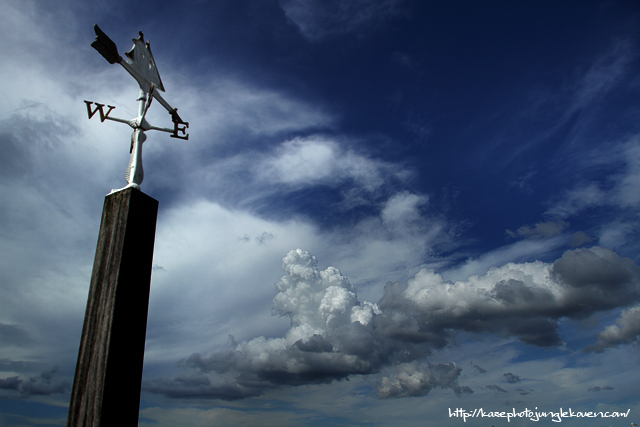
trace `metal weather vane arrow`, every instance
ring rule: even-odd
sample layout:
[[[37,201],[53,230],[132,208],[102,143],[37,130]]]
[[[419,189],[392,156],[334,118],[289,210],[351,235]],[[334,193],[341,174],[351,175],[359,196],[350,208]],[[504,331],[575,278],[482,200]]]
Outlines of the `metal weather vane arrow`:
[[[98,111],[102,122],[110,120],[127,124],[134,129],[131,139],[131,157],[125,175],[128,185],[124,188],[133,187],[139,189],[140,184],[143,180],[142,153],[142,145],[146,140],[145,130],[157,130],[170,133],[170,137],[187,140],[189,136],[185,131],[189,126],[188,122],[184,122],[177,113],[177,109],[170,106],[157,91],[165,91],[159,75],[156,64],[150,49],[149,40],[145,44],[142,31],[137,39],[132,39],[134,46],[125,55],[128,60],[119,55],[116,44],[95,24],[96,39],[90,44],[111,64],[118,63],[135,78],[140,88],[138,117],[128,120],[109,116],[115,106],[107,105],[108,109],[105,114],[104,109],[105,104],[95,103],[96,107],[92,110],[94,102],[84,101],[87,107],[87,112],[90,120]],[[154,126],[148,123],[145,116],[154,98],[170,113],[174,125],[173,129]]]

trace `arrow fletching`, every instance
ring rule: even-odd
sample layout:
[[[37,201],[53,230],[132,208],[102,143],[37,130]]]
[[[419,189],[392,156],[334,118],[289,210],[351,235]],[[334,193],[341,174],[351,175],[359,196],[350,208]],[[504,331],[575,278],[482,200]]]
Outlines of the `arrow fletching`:
[[[122,61],[122,57],[118,53],[116,44],[101,30],[97,24],[95,24],[94,28],[96,35],[95,39],[90,45],[99,52],[110,64],[119,63]]]

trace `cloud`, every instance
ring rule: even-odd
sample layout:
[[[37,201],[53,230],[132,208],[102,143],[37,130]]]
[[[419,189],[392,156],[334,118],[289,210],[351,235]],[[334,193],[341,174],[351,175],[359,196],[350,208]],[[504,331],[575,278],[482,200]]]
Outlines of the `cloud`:
[[[47,395],[65,393],[71,388],[70,382],[65,380],[53,380],[53,375],[59,372],[59,368],[55,367],[50,370],[44,371],[37,377],[28,376],[25,380],[19,376],[15,376],[4,378],[0,378],[0,389],[5,390],[10,390],[19,393],[21,396],[26,397],[37,395]]]
[[[560,236],[555,236],[545,239],[526,239],[486,252],[477,258],[471,258],[441,273],[448,279],[453,281],[464,280],[473,275],[485,275],[492,267],[504,265],[510,262],[515,262],[533,259],[537,259],[546,255],[550,255],[565,245],[566,240]]]
[[[32,339],[27,331],[19,325],[12,325],[8,324],[0,323],[0,338],[2,342],[6,345],[23,345],[28,343],[32,341]]]
[[[559,321],[562,317],[583,318],[595,312],[626,306],[640,300],[640,290],[639,286],[640,268],[628,258],[623,259],[611,250],[595,247],[568,251],[553,264],[538,262],[518,264],[510,263],[504,266],[491,268],[485,276],[471,276],[467,281],[449,282],[433,270],[423,269],[404,287],[386,293],[380,301],[379,306],[390,328],[398,328],[399,319],[403,319],[402,334],[412,334],[417,340],[430,341],[433,336],[446,337],[449,330],[464,330],[470,332],[498,332],[511,336],[516,336],[525,343],[546,347],[559,345],[563,342],[558,334]]]
[[[507,382],[511,384],[520,382],[521,381],[519,376],[514,374],[510,372],[503,374],[504,377]]]
[[[38,369],[39,364],[35,363],[36,362],[19,361],[8,359],[0,359],[0,372],[13,372],[17,373],[32,372]]]
[[[146,390],[172,397],[205,397],[230,400],[257,395],[274,388],[307,384],[323,384],[357,375],[376,374],[389,367],[395,367],[395,374],[383,378],[376,387],[380,398],[426,395],[435,386],[450,388],[457,394],[471,392],[456,383],[462,368],[452,363],[432,365],[420,362],[435,350],[445,347],[460,332],[482,333],[489,332],[518,337],[524,343],[544,347],[561,345],[558,322],[563,318],[584,318],[594,313],[628,305],[640,299],[639,279],[640,267],[607,249],[595,247],[568,251],[552,264],[540,262],[507,265],[492,269],[483,276],[473,276],[463,282],[449,282],[433,270],[423,269],[406,284],[388,282],[383,296],[377,304],[359,300],[356,290],[337,268],[319,269],[317,258],[300,249],[289,252],[283,260],[284,275],[275,285],[277,291],[273,301],[273,314],[289,318],[290,326],[282,338],[257,337],[239,343],[231,336],[225,349],[215,351],[207,356],[195,352],[181,363],[183,367],[193,369],[196,375],[157,379],[146,383]],[[521,378],[509,372],[503,375],[507,382],[516,384]],[[496,391],[502,392],[498,386],[489,386]]]
[[[569,224],[563,221],[549,221],[545,222],[541,222],[537,223],[532,227],[524,225],[514,232],[510,230],[506,230],[507,234],[514,238],[519,237],[523,237],[546,238],[560,234],[563,230],[569,226]]]
[[[385,377],[376,385],[377,397],[382,399],[393,398],[426,396],[434,387],[447,388],[452,389],[456,395],[467,394],[474,393],[468,386],[459,386],[458,381],[462,368],[454,363],[446,363],[421,365],[415,362],[403,364],[396,367],[396,373],[390,377]]]
[[[240,209],[232,209],[204,199],[164,208],[158,223],[154,261],[165,270],[154,272],[154,290],[150,302],[147,358],[168,360],[185,356],[179,351],[202,352],[207,348],[197,336],[213,337],[207,345],[222,345],[227,334],[232,334],[242,341],[259,335],[281,336],[286,328],[286,319],[270,317],[269,305],[263,302],[273,298],[272,285],[280,275],[279,261],[289,249],[303,244],[332,263],[340,262],[346,266],[350,278],[366,291],[373,290],[374,295],[366,299],[377,301],[382,290],[375,286],[388,277],[397,278],[407,265],[422,265],[430,250],[446,245],[451,239],[447,225],[440,219],[431,219],[426,204],[428,197],[401,191],[370,202],[369,216],[347,226],[330,224],[335,229],[323,232],[306,218],[280,220],[265,218]],[[212,321],[218,322],[215,341],[212,332],[206,325]],[[233,307],[248,310],[248,316],[236,316]],[[366,316],[368,311],[355,309],[358,316]],[[226,303],[222,304],[220,295],[224,295]]]
[[[608,385],[602,386],[604,387],[596,386],[591,388],[590,387],[588,391],[597,392],[604,390],[609,391],[614,389],[614,388]]]
[[[382,221],[387,224],[401,224],[404,226],[411,222],[415,222],[421,218],[419,207],[428,201],[428,198],[410,193],[406,192],[402,192],[391,197],[386,203],[381,212]]]
[[[255,238],[255,241],[262,245],[265,245],[267,241],[272,240],[276,238],[274,234],[267,232],[263,232],[261,235]]]
[[[354,139],[323,134],[314,134],[307,136],[281,140],[256,149],[247,149],[231,156],[216,159],[202,169],[198,176],[188,176],[189,181],[204,194],[211,194],[224,205],[258,213],[262,216],[278,219],[305,216],[308,220],[335,227],[347,220],[351,229],[355,221],[375,217],[385,202],[395,196],[406,192],[406,181],[413,173],[411,169],[372,156],[360,149],[361,143]],[[426,195],[415,195],[422,200],[426,200]],[[346,229],[343,234],[355,234]]]
[[[632,229],[636,227],[635,211],[640,205],[640,152],[638,141],[640,141],[640,135],[634,135],[624,141],[606,146],[606,153],[599,147],[593,151],[590,155],[585,157],[589,159],[583,167],[588,172],[590,168],[596,170],[606,167],[614,169],[618,172],[608,175],[606,181],[595,179],[586,179],[567,190],[557,199],[545,213],[545,215],[561,223],[566,219],[577,215],[586,210],[607,207],[617,208],[616,216],[611,223],[615,225],[617,222],[618,228],[626,226]],[[629,230],[625,230],[623,234],[629,234]]]
[[[578,247],[591,242],[595,239],[591,237],[584,232],[580,231],[577,232],[571,235],[570,240],[570,245],[573,247]]]
[[[6,358],[30,360],[45,354],[48,360],[68,370],[67,363],[74,363],[84,311],[103,199],[108,190],[122,186],[128,155],[130,129],[124,125],[87,119],[83,98],[118,106],[113,114],[126,118],[136,115],[136,82],[118,66],[110,67],[89,45],[93,37],[90,24],[79,32],[72,31],[81,18],[60,20],[60,7],[49,10],[32,2],[13,2],[1,16],[2,44],[12,53],[3,60],[0,75],[13,84],[3,86],[0,122],[0,193],[13,202],[0,205],[2,235],[0,279],[3,287],[3,317],[0,332]],[[237,76],[214,78],[202,85],[193,75],[176,74],[169,60],[162,69],[164,84],[179,89],[164,97],[193,125],[190,142],[173,140],[161,132],[154,133],[144,147],[145,179],[143,191],[161,200],[161,216],[170,217],[173,208],[192,213],[192,195],[214,194],[204,175],[209,170],[198,166],[228,158],[240,145],[256,141],[281,141],[283,133],[330,127],[335,118],[320,107],[279,90],[251,83]],[[179,259],[192,268],[190,260],[168,254],[169,262],[154,266],[154,286],[163,284],[162,277],[170,278],[179,290],[186,277],[193,281],[201,279],[202,287],[181,294],[186,301],[210,284],[212,275],[230,286],[258,282],[252,275],[263,277],[274,271],[273,281],[279,276],[277,260],[300,239],[311,244],[312,226],[291,221],[280,226],[243,214],[225,216],[220,210],[210,209],[211,217],[198,223],[200,236],[207,236],[208,241],[190,240],[196,244],[184,250],[198,259],[215,251],[236,254],[239,245],[228,244],[229,240],[210,237],[208,220],[214,217],[224,219],[236,238],[249,231],[260,249],[244,247],[240,257],[252,265],[252,269],[227,274],[231,264],[212,266],[209,258],[191,270],[181,270],[170,258]],[[200,301],[178,316],[173,292],[159,295],[158,300],[171,299],[166,317],[181,316],[182,320],[201,311],[205,303]],[[183,330],[166,320],[157,325],[168,329],[167,336],[188,340],[205,328]],[[152,124],[170,125],[169,117],[161,107],[154,103],[147,116]],[[194,217],[188,217],[176,228],[187,232],[175,240],[190,239]],[[250,191],[238,191],[237,181],[229,179],[219,185],[235,192],[237,199],[243,199]],[[156,243],[155,259],[167,253],[160,245],[160,219]],[[17,48],[15,28],[30,28]],[[220,268],[204,279],[198,272],[211,271]],[[258,290],[251,294],[256,300],[265,294]],[[153,338],[154,326],[151,322],[148,337]],[[61,27],[56,23],[69,21],[70,26]],[[243,166],[254,160],[248,155]],[[268,254],[271,249],[277,256],[270,258]],[[92,69],[94,57],[99,68]],[[76,45],[74,37],[83,37]],[[180,85],[170,83],[180,79]]]
[[[637,241],[638,234],[638,230],[640,227],[640,222],[633,218],[622,218],[616,220],[602,226],[599,232],[598,241],[598,245],[606,247],[624,250]]]
[[[472,366],[475,370],[481,374],[483,374],[487,372],[487,370],[476,364]]]
[[[617,177],[616,185],[612,192],[612,202],[622,207],[629,208],[637,208],[640,204],[640,136],[636,136],[623,146],[623,155],[626,163],[625,167]]]
[[[563,254],[562,258],[556,261],[553,266],[553,272],[556,278],[574,288],[584,290],[589,287],[598,288],[599,292],[613,293],[612,297],[615,298],[614,306],[620,303],[620,298],[627,298],[634,294],[638,291],[638,280],[640,273],[640,269],[630,258],[622,258],[610,249],[596,247],[588,249],[580,249],[568,251]]]
[[[629,40],[619,39],[612,42],[610,47],[607,52],[598,58],[591,66],[581,78],[577,80],[573,95],[572,104],[567,113],[568,115],[572,113],[576,110],[582,109],[594,103],[597,98],[602,97],[611,91],[615,86],[621,82],[622,78],[628,71],[631,62],[635,56],[633,44]]]
[[[391,18],[399,16],[402,11],[403,0],[352,0],[347,2],[335,0],[312,0],[308,1],[300,0],[280,0],[280,5],[288,19],[295,24],[302,35],[309,41],[317,42],[329,37],[358,32],[368,32],[379,27]]]
[[[553,200],[544,215],[553,221],[562,223],[573,217],[578,218],[583,217],[587,212],[592,217],[599,216],[606,219],[592,229],[574,233],[568,242],[575,248],[595,240],[599,246],[611,248],[621,253],[632,255],[634,251],[634,245],[638,240],[638,231],[640,224],[636,213],[640,205],[640,151],[639,147],[640,135],[635,134],[621,141],[600,143],[587,154],[580,156],[579,169],[575,172],[580,178],[577,183],[562,192]],[[602,170],[610,170],[610,173],[603,175]],[[506,231],[514,237],[513,232]]]
[[[205,380],[192,387],[179,377],[151,381],[144,386],[146,390],[175,397],[208,391],[210,398],[231,399],[241,397],[237,390],[241,389],[245,395],[255,395],[275,387],[327,383],[353,375],[376,373],[393,361],[414,360],[425,354],[427,349],[413,349],[411,344],[395,348],[388,338],[379,334],[374,326],[374,319],[380,312],[376,304],[359,301],[355,289],[343,275],[333,266],[321,271],[317,264],[317,259],[307,252],[298,249],[289,252],[283,260],[283,269],[286,274],[276,284],[277,293],[273,301],[273,313],[290,318],[290,328],[282,338],[271,338],[259,337],[240,343],[231,338],[226,349],[215,352],[207,357],[200,354],[193,354],[183,362],[184,367],[193,368],[200,377],[211,374],[221,382],[234,385],[234,393],[226,393],[228,389],[210,387]],[[180,393],[173,392],[173,383]]]
[[[237,143],[238,135],[244,133],[251,138],[276,136],[305,129],[322,129],[329,128],[335,123],[336,117],[317,104],[308,102],[284,91],[258,86],[240,78],[222,75],[213,77],[209,75],[211,81],[203,82],[202,86],[190,85],[186,82],[181,82],[181,91],[174,96],[179,98],[181,109],[192,112],[192,120],[202,124],[190,132],[203,132],[194,134],[195,142],[210,144],[212,139],[206,134],[216,134],[217,143]]]
[[[297,250],[289,253],[284,259],[283,268],[287,274],[275,285],[278,291],[274,300],[273,313],[290,318],[291,327],[284,338],[267,339],[261,336],[238,345],[232,337],[227,349],[207,357],[194,353],[183,364],[194,369],[201,375],[213,372],[229,377],[233,387],[213,387],[204,380],[195,385],[177,377],[171,380],[159,380],[146,384],[145,389],[176,397],[171,385],[175,383],[177,390],[192,390],[179,392],[181,396],[207,392],[211,398],[232,399],[259,394],[265,390],[276,386],[328,382],[357,372],[366,373],[372,371],[375,360],[361,360],[352,352],[366,352],[366,342],[355,338],[368,335],[364,328],[377,309],[375,305],[358,303],[355,291],[346,278],[334,267],[321,271],[317,267],[317,260],[305,251]],[[354,335],[351,340],[343,340],[342,335]]]
[[[493,167],[498,165],[505,166],[517,159],[522,159],[523,154],[552,141],[564,141],[558,157],[552,160],[560,169],[566,170],[565,165],[579,165],[580,169],[576,176],[584,179],[585,172],[594,172],[584,160],[589,159],[594,163],[602,163],[602,158],[610,159],[612,150],[618,148],[610,140],[613,134],[609,129],[605,134],[594,118],[600,116],[602,108],[610,102],[616,103],[618,94],[634,90],[628,77],[632,75],[637,54],[634,39],[616,38],[607,43],[588,65],[578,67],[564,85],[544,90],[542,85],[533,85],[527,96],[526,107],[495,116],[500,118],[499,131],[488,146],[484,145],[478,155],[480,159],[492,161]],[[530,184],[530,173],[511,181],[510,186],[528,193],[534,188]],[[606,187],[598,187],[591,197],[606,197]],[[567,208],[580,208],[580,202],[597,202],[593,199],[576,200],[573,206],[563,206]],[[589,180],[576,183],[576,190],[591,186]],[[591,155],[590,145],[598,147],[595,151],[602,151],[603,156]],[[544,129],[544,132],[526,132],[525,129]],[[518,145],[506,146],[514,140],[520,141]],[[626,135],[625,130],[618,135]]]
[[[152,393],[161,394],[171,398],[190,399],[209,398],[216,398],[231,401],[259,395],[263,392],[261,389],[248,387],[244,387],[236,383],[228,383],[212,384],[209,377],[200,375],[195,375],[190,377],[183,377],[179,376],[172,379],[161,378],[155,379],[145,382],[144,389]]]
[[[603,204],[607,197],[607,193],[601,189],[595,182],[587,185],[578,187],[567,191],[561,201],[557,203],[545,213],[552,217],[563,218],[568,218],[589,207],[596,206]]]
[[[514,179],[507,184],[511,188],[516,188],[520,191],[526,194],[531,194],[533,191],[531,184],[532,178],[539,172],[535,171],[530,171],[525,174]]]
[[[487,385],[485,388],[496,392],[496,394],[501,393],[505,394],[508,393],[507,390],[504,389],[497,385]]]
[[[336,185],[347,180],[353,180],[361,187],[370,191],[382,186],[385,176],[396,172],[395,167],[382,161],[372,159],[350,150],[343,149],[340,144],[331,138],[320,135],[314,135],[308,137],[292,139],[281,144],[273,154],[259,163],[257,171],[258,180],[266,180],[271,183],[279,183],[293,186],[328,185]]]
[[[587,347],[586,351],[592,351],[601,352],[610,347],[616,347],[625,344],[632,344],[638,342],[640,334],[640,306],[635,306],[622,311],[620,317],[616,320],[616,324],[608,326],[597,336],[597,341],[594,345]]]
[[[23,381],[18,377],[20,376],[13,376],[15,377],[0,378],[0,389],[9,390],[18,390]]]
[[[349,264],[350,271],[358,282],[378,280],[409,264],[421,264],[432,243],[450,240],[444,223],[421,218],[428,196],[411,194],[388,185],[407,174],[400,166],[369,156],[348,138],[320,135],[295,138],[288,135],[329,130],[337,119],[322,107],[285,92],[228,75],[208,74],[207,81],[176,71],[168,60],[161,70],[165,85],[177,88],[167,98],[192,125],[190,142],[175,142],[163,134],[154,134],[144,148],[145,175],[144,192],[163,196],[156,240],[153,292],[151,297],[146,361],[168,361],[202,349],[203,345],[220,345],[218,333],[234,332],[240,341],[257,335],[278,336],[286,329],[284,319],[272,319],[262,300],[273,297],[269,288],[279,275],[277,260],[291,248],[302,245]],[[29,48],[9,56],[0,73],[13,84],[4,88],[0,142],[6,149],[0,161],[0,191],[13,199],[0,208],[5,245],[1,245],[3,264],[12,267],[0,269],[7,302],[0,333],[11,345],[6,357],[26,359],[43,354],[60,365],[75,360],[77,342],[67,336],[81,327],[95,244],[97,231],[104,194],[121,183],[128,156],[129,129],[118,124],[87,120],[83,98],[116,105],[119,117],[135,116],[135,83],[120,67],[109,67],[85,41],[68,59],[69,40],[64,37],[86,36],[86,32],[70,35],[45,22],[33,23],[34,3],[24,4],[33,8],[19,16],[22,28],[35,28],[26,37]],[[287,196],[296,190],[328,186],[342,193],[344,211],[365,204],[370,219],[321,236],[312,221],[299,219],[268,220],[260,209],[269,195]],[[331,337],[316,338],[311,334],[287,346],[302,354],[322,354]],[[347,289],[328,295],[322,308],[332,322],[339,321],[339,302],[352,303]],[[210,378],[209,385],[199,384],[209,394],[237,396],[243,394],[225,384],[239,384],[232,375],[227,383]],[[376,304],[357,301],[349,318],[365,324]],[[149,110],[150,122],[161,125],[166,113],[157,105]],[[69,60],[62,71],[50,65],[63,56]],[[347,325],[342,333],[358,335],[357,326]],[[182,391],[196,385],[182,379]],[[250,313],[245,316],[235,316],[238,310]],[[87,57],[96,58],[97,69]],[[28,386],[36,392],[39,383]],[[258,388],[247,387],[250,395]]]
[[[140,413],[139,426],[160,427],[173,427],[187,424],[191,427],[232,426],[254,427],[277,426],[290,426],[303,425],[308,419],[307,411],[292,411],[288,408],[284,409],[272,407],[266,410],[260,410],[234,407],[230,405],[218,406],[212,408],[179,406],[174,407],[162,406],[141,407]]]

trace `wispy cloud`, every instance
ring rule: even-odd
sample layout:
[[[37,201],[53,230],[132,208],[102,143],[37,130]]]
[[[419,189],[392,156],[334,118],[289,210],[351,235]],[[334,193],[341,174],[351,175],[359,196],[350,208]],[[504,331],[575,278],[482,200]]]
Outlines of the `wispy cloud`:
[[[609,41],[608,45],[586,65],[575,67],[573,75],[560,85],[549,86],[542,80],[529,83],[529,89],[523,93],[524,100],[520,109],[505,111],[495,116],[497,129],[488,144],[482,145],[479,159],[487,160],[491,159],[495,168],[496,160],[501,168],[511,164],[527,163],[523,155],[545,144],[561,144],[556,158],[549,159],[559,168],[565,168],[568,162],[574,165],[584,160],[585,156],[584,151],[594,146],[602,146],[602,141],[594,141],[594,135],[603,135],[594,128],[593,115],[605,106],[617,91],[628,89],[620,86],[630,85],[627,77],[632,71],[631,65],[636,57],[633,42],[627,39],[616,38]],[[527,181],[531,179],[531,172],[512,180],[512,185],[528,191]],[[609,153],[612,147],[606,143],[606,149]],[[488,119],[483,116],[483,123]]]
[[[638,135],[634,135],[627,140],[617,143],[606,153],[601,156],[596,156],[600,149],[594,150],[594,154],[585,158],[599,158],[587,162],[582,173],[587,176],[549,202],[550,206],[544,215],[556,221],[564,222],[587,212],[600,212],[608,209],[607,217],[610,219],[601,223],[598,228],[590,231],[586,237],[592,239],[589,235],[598,236],[600,245],[621,250],[628,246],[630,241],[636,239],[635,232],[638,227],[637,210],[640,205],[640,152],[638,148]],[[604,180],[593,175],[590,170],[605,167],[617,170]],[[574,240],[585,241],[585,236],[574,236]]]
[[[353,33],[367,33],[373,29],[377,28],[391,18],[397,17],[402,13],[404,0],[385,0],[381,1],[369,0],[340,1],[332,0],[328,1],[316,0],[307,1],[295,0],[280,0],[280,4],[286,15],[298,28],[301,34],[309,41],[318,42],[328,37]]]
[[[560,234],[569,224],[563,221],[548,221],[544,222],[536,223],[533,227],[529,226],[523,226],[519,228],[514,232],[510,230],[506,230],[507,234],[512,237],[524,237],[545,238],[554,236]]]
[[[573,91],[573,96],[572,103],[566,114],[570,115],[576,111],[590,106],[594,101],[610,92],[615,86],[621,82],[622,78],[629,70],[629,65],[636,55],[634,48],[631,42],[625,39],[616,39],[611,41],[610,48],[593,63],[576,81]]]
[[[262,160],[257,167],[257,179],[267,181],[274,184],[281,183],[296,187],[314,185],[329,185],[336,186],[343,184],[345,180],[354,180],[359,187],[371,191],[381,186],[387,177],[399,171],[397,167],[383,161],[373,159],[345,148],[332,138],[316,135],[304,138],[295,138],[280,145],[272,155]]]
[[[564,218],[568,218],[578,213],[587,208],[601,205],[606,202],[607,193],[600,189],[597,184],[593,183],[573,189],[566,192],[563,199],[546,212],[550,217]]]

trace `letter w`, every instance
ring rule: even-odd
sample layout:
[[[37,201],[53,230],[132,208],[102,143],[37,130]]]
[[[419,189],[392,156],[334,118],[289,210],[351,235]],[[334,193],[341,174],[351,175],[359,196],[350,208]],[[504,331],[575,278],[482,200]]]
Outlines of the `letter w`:
[[[107,117],[108,117],[110,113],[115,107],[113,106],[108,105],[108,110],[106,114],[104,113],[103,108],[106,105],[104,104],[95,103],[96,107],[92,112],[91,107],[91,105],[94,103],[86,100],[84,101],[87,107],[87,110],[89,119],[91,119],[95,114],[95,113],[99,111],[100,117],[101,122],[104,122]]]

